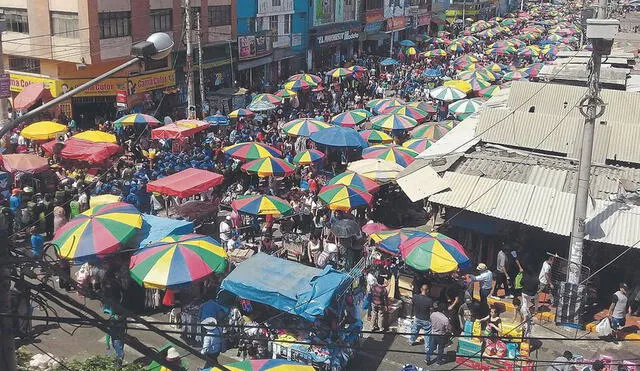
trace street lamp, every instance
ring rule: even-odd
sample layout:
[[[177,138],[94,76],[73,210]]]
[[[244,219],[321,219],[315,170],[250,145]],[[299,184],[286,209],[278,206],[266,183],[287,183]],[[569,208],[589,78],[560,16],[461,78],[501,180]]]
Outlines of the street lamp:
[[[54,106],[89,88],[99,82],[143,60],[148,59],[159,60],[165,58],[171,53],[174,43],[170,36],[165,33],[154,33],[147,38],[147,40],[132,45],[131,54],[134,58],[75,88],[40,106],[13,120],[9,123],[0,128],[0,138],[21,123]]]

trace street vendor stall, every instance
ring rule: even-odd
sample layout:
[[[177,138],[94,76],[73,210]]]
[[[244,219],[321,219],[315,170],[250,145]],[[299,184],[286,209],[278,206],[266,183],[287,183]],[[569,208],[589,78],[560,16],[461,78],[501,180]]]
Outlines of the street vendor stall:
[[[89,140],[72,137],[62,142],[56,140],[50,141],[41,146],[45,152],[59,156],[64,159],[82,161],[92,164],[100,164],[104,162],[121,151],[121,147],[115,144],[106,142],[97,142]],[[57,148],[59,146],[62,148]]]
[[[223,175],[208,171],[194,168],[190,168],[152,182],[147,184],[147,192],[157,192],[166,195],[184,198],[192,196],[196,194],[204,192],[222,183],[223,179]]]
[[[183,139],[194,135],[207,129],[210,126],[207,122],[195,120],[181,120],[174,123],[163,126],[152,130],[152,139]]]

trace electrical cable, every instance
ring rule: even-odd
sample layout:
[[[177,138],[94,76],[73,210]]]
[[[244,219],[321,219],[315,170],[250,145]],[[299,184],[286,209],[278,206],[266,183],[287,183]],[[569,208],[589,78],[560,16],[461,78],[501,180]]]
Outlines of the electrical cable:
[[[50,353],[44,350],[40,347],[34,342],[30,343],[30,345],[31,345],[43,353],[51,358],[52,360],[65,369],[69,371],[74,371],[69,367],[63,362],[55,357]]]

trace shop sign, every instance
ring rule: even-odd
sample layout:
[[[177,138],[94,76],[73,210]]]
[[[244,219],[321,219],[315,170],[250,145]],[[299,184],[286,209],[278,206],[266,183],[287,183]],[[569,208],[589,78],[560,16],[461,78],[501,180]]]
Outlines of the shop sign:
[[[10,91],[15,92],[20,92],[27,86],[33,83],[37,83],[38,82],[43,83],[44,87],[49,89],[52,96],[55,97],[58,95],[59,90],[57,89],[58,85],[58,81],[54,79],[47,78],[17,73],[10,73]]]
[[[0,99],[9,98],[11,97],[11,93],[10,91],[11,85],[11,81],[10,74],[8,73],[2,73],[4,74],[0,74]]]
[[[116,102],[117,107],[127,107],[127,91],[125,90],[118,90],[116,93]]]
[[[384,18],[384,13],[382,9],[376,9],[372,10],[369,10],[365,12],[365,21],[367,25],[374,22],[382,21]]]
[[[431,16],[429,15],[422,15],[418,16],[417,26],[419,26],[428,25],[431,21]]]
[[[404,17],[396,17],[388,19],[387,20],[387,29],[385,30],[390,31],[401,30],[407,27],[407,17],[402,16]]]
[[[384,24],[385,23],[381,21],[379,22],[367,23],[364,27],[364,32],[368,34],[374,34],[379,32],[383,28]]]
[[[146,92],[173,86],[176,84],[175,72],[172,70],[165,71],[151,74],[139,75],[134,77],[130,77],[128,83],[128,88],[133,88],[133,91],[129,91],[129,95],[135,93]]]
[[[359,38],[359,32],[352,30],[345,31],[324,35],[317,36],[316,39],[317,44],[320,45],[328,44],[336,42],[347,41]]]
[[[119,90],[125,90],[128,97],[140,93],[175,86],[175,71],[169,70],[150,74],[139,75],[127,78],[114,78],[106,79],[75,95],[77,97],[117,96]],[[88,79],[66,79],[57,82],[60,83],[58,91],[65,92],[85,83]]]
[[[272,52],[271,41],[269,36],[266,31],[262,31],[253,35],[239,36],[238,39],[239,60],[244,60],[262,57],[271,53]]]

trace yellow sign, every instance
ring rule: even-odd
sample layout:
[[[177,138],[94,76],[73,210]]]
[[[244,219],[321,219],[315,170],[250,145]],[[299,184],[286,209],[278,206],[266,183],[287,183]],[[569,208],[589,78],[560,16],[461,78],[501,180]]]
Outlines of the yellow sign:
[[[152,74],[142,75],[135,76],[128,79],[127,86],[128,95],[150,91],[163,88],[174,86],[176,82],[174,71],[170,70],[171,71],[165,71]]]
[[[117,90],[126,90],[129,96],[136,94],[158,89],[175,86],[175,71],[163,71],[161,72],[135,76],[128,78],[114,78],[106,79],[94,85],[88,89],[76,95],[80,97],[113,96],[117,95]],[[90,80],[87,79],[74,79],[72,80],[63,80],[58,82],[60,86],[59,90],[63,93],[76,87]]]
[[[14,92],[20,92],[27,86],[33,83],[37,83],[39,82],[44,84],[45,88],[49,88],[51,95],[55,97],[60,90],[57,90],[58,84],[57,86],[58,80],[53,79],[25,74],[16,73],[10,72],[10,90]]]
[[[123,90],[126,84],[126,80],[122,78],[114,78],[110,79],[106,79],[75,95],[75,97],[85,97],[108,96],[115,96],[117,90]],[[71,79],[67,80],[58,80],[58,92],[63,94],[89,81],[89,79]]]

